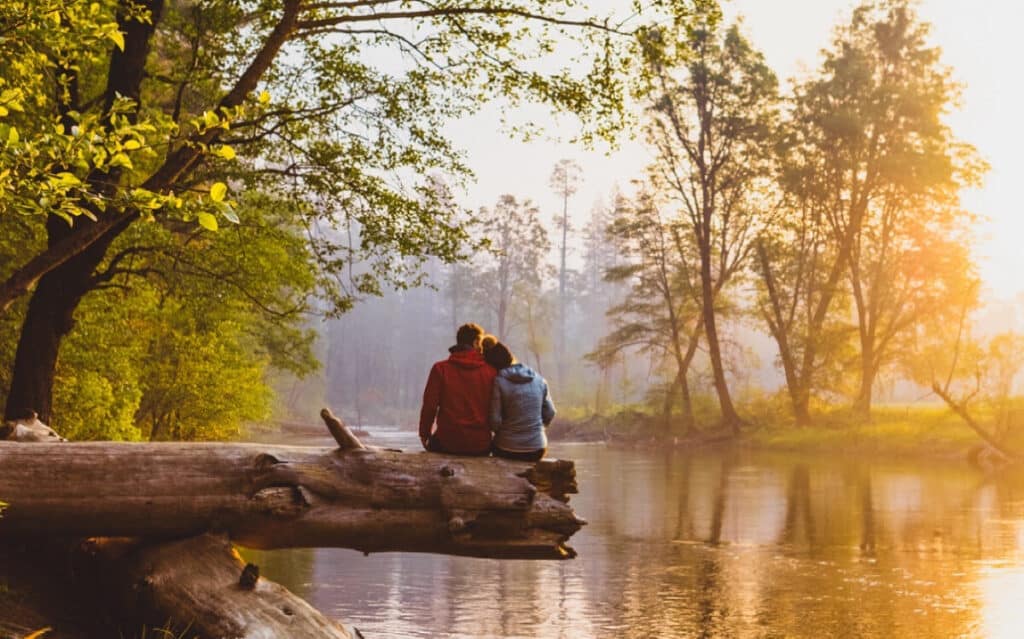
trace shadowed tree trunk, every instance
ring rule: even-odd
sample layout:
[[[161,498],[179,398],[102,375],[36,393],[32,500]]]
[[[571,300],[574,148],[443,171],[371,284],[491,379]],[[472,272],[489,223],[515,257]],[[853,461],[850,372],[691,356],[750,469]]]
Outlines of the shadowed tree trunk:
[[[46,221],[50,249],[67,246],[78,238],[86,238],[74,248],[73,257],[59,256],[60,266],[47,270],[32,294],[19,343],[5,413],[8,419],[22,416],[26,410],[33,410],[47,422],[52,410],[52,387],[60,343],[73,326],[73,315],[81,300],[97,283],[93,276],[112,242],[140,216],[137,210],[92,210],[97,222],[78,221],[73,228],[53,215]],[[152,36],[163,12],[164,0],[149,0],[138,4],[149,13],[150,19],[142,21],[122,12],[118,17],[119,27],[124,34],[125,47],[112,53],[104,93],[104,112],[109,114],[115,101],[122,97],[139,101]],[[286,0],[281,17],[249,64],[228,93],[220,101],[219,108],[231,108],[240,104],[255,87],[297,24],[299,6],[297,0]],[[213,142],[219,134],[219,129],[211,128],[170,152],[164,162],[140,186],[145,190],[163,193],[202,162],[201,148]],[[121,169],[113,169],[108,172],[93,171],[86,180],[93,192],[101,197],[113,193],[121,178]],[[62,106],[63,111],[77,110],[76,97],[72,91],[71,102]],[[5,283],[3,290],[6,295],[9,287]]]
[[[5,419],[21,418],[28,411],[35,411],[43,422],[51,422],[53,384],[60,343],[73,327],[73,315],[82,299],[95,285],[93,274],[102,261],[111,243],[126,227],[116,221],[129,212],[106,212],[93,208],[98,222],[115,223],[88,247],[42,277],[30,300],[19,339],[5,411]],[[105,113],[110,113],[115,100],[121,97],[138,100],[151,38],[163,10],[163,0],[149,0],[139,4],[152,16],[148,22],[132,19],[123,13],[118,16],[119,29],[125,34],[124,50],[112,53],[104,96]],[[89,222],[78,219],[74,225],[52,214],[46,221],[48,247],[53,248],[73,238],[90,234]],[[121,170],[116,168],[106,173],[94,171],[87,180],[98,195],[110,195],[121,176]],[[69,70],[64,73],[71,85],[68,100],[59,108],[64,115],[79,109],[76,71]],[[64,125],[69,128],[75,123],[68,119]]]

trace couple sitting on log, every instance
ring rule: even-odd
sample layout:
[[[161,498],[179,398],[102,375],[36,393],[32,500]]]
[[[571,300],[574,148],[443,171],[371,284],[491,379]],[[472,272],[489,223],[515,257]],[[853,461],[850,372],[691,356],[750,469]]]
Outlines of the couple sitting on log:
[[[509,348],[473,322],[459,328],[448,359],[435,363],[430,371],[424,395],[419,425],[419,435],[425,449],[432,452],[484,456],[492,453],[496,456],[523,461],[539,461],[546,453],[547,439],[544,430],[555,416],[555,409],[545,380],[529,367],[516,361]]]

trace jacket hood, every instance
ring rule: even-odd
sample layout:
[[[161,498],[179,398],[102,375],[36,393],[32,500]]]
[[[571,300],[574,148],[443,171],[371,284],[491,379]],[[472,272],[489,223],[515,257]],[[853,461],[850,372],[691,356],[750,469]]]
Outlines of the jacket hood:
[[[499,373],[500,376],[513,382],[522,384],[531,382],[536,377],[536,373],[527,365],[521,363],[517,363],[503,369]]]
[[[481,353],[471,348],[467,350],[453,350],[449,356],[448,361],[461,368],[470,369],[478,368],[487,365]]]

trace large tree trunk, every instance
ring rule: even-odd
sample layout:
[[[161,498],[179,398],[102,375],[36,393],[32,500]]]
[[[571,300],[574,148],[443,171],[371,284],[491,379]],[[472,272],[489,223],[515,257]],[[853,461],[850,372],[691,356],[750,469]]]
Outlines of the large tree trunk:
[[[54,214],[46,219],[48,250],[74,243],[76,250],[74,255],[42,275],[30,300],[19,339],[9,392],[4,413],[7,420],[23,417],[29,411],[35,411],[43,422],[50,423],[52,410],[52,390],[60,343],[73,327],[73,315],[83,296],[95,286],[93,275],[114,239],[123,231],[132,213],[100,210],[93,207],[92,212],[96,217],[95,227],[81,219],[72,225]],[[109,114],[116,99],[122,96],[139,102],[151,38],[163,10],[163,0],[148,0],[139,4],[149,12],[149,20],[139,20],[124,12],[118,14],[119,29],[125,34],[123,50],[114,49],[110,61],[104,96],[104,112]],[[95,194],[110,197],[123,174],[119,167],[105,172],[94,170],[86,179]],[[71,102],[59,105],[66,119],[68,111],[78,109],[77,75],[69,70],[74,89],[71,93]],[[85,241],[75,242],[79,238],[87,238],[88,244],[81,246]],[[75,121],[65,119],[65,126],[71,126]],[[97,236],[98,229],[107,229]]]
[[[38,282],[31,299],[21,335],[5,411],[6,420],[21,417],[30,409],[48,423],[52,407],[52,385],[60,343],[71,327],[73,314],[83,296],[92,288],[91,278],[113,240],[139,218],[136,210],[104,212],[94,211],[99,221],[89,224],[79,219],[72,229],[61,219],[51,215],[47,222],[49,249],[28,262],[0,286],[0,314]],[[104,97],[106,113],[118,95],[139,100],[151,38],[162,13],[163,0],[149,0],[141,5],[150,12],[150,20],[140,21],[123,12],[118,16],[120,30],[126,34],[124,50],[113,49]],[[280,19],[246,69],[220,103],[219,107],[228,108],[239,105],[256,86],[295,27],[299,11],[299,0],[286,0]],[[141,186],[147,190],[164,191],[203,161],[200,149],[214,141],[221,129],[214,127],[171,152],[163,163]],[[120,169],[112,169],[108,174],[94,172],[87,180],[96,193],[108,196],[120,179]]]
[[[61,341],[73,328],[73,315],[82,298],[92,287],[91,275],[102,260],[113,236],[108,236],[94,242],[90,247],[43,276],[30,300],[18,342],[10,388],[5,408],[5,420],[24,418],[29,411],[34,411],[43,422],[50,423],[52,413],[52,394],[56,364]],[[86,228],[80,225],[71,228],[64,220],[53,216],[46,221],[50,244],[54,245]]]
[[[0,537],[43,535],[178,538],[196,535],[212,529],[226,532],[235,543],[254,548],[313,547],[347,547],[365,552],[410,551],[501,558],[570,558],[576,554],[564,542],[584,524],[567,504],[567,494],[575,491],[575,469],[570,461],[513,462],[490,458],[452,457],[429,453],[414,454],[357,448],[349,450],[243,444],[111,443],[39,444],[0,443],[0,496],[10,504],[0,519]]]
[[[875,364],[875,356],[873,343],[862,344],[860,386],[853,407],[855,414],[864,419],[869,419],[873,400],[873,388],[877,373],[877,368]]]

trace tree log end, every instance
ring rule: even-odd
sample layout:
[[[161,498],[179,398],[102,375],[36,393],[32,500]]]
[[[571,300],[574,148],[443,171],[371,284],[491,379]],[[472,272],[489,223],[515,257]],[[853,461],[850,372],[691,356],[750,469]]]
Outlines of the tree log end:
[[[340,450],[366,449],[362,443],[340,418],[337,417],[326,407],[321,410],[320,415],[332,436],[338,444]]]
[[[123,598],[158,624],[170,619],[175,629],[187,629],[185,636],[197,635],[208,638],[233,637],[248,639],[267,637],[307,637],[351,639],[352,633],[340,623],[327,618],[307,603],[276,583],[260,577],[254,564],[244,564],[225,536],[207,534],[170,543],[143,546],[117,559],[123,570],[120,582],[124,588]]]

